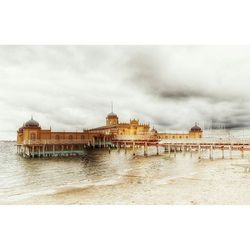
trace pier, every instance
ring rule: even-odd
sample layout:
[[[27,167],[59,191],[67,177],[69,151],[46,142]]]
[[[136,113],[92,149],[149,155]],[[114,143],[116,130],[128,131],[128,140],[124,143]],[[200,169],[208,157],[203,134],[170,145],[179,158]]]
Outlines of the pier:
[[[124,149],[126,154],[128,148],[132,149],[132,154],[136,156],[137,148],[143,148],[144,157],[149,155],[149,148],[155,148],[156,154],[167,153],[170,157],[173,152],[174,157],[179,152],[190,152],[191,156],[195,151],[200,159],[204,156],[204,152],[209,155],[211,161],[214,157],[216,151],[221,151],[221,158],[229,157],[232,160],[234,151],[239,151],[243,159],[245,151],[250,151],[250,139],[234,138],[204,138],[202,129],[196,124],[186,133],[160,133],[153,127],[151,130],[149,124],[140,123],[139,120],[131,119],[128,124],[119,122],[118,116],[114,113],[112,108],[112,112],[107,115],[106,120],[106,125],[100,127],[89,129],[84,129],[78,132],[53,131],[51,129],[42,129],[39,123],[32,118],[25,123],[17,130],[17,153],[21,156],[28,158],[43,157],[74,156],[79,156],[84,154],[87,149],[107,148],[110,153],[112,148]]]
[[[242,139],[238,138],[230,139],[206,138],[180,139],[172,140],[174,139],[165,140],[159,139],[154,136],[137,135],[131,136],[116,136],[107,138],[102,135],[100,135],[87,139],[57,140],[27,140],[17,146],[17,153],[22,156],[30,158],[39,157],[75,156],[83,155],[85,150],[99,148],[107,148],[110,152],[112,148],[123,149],[126,153],[128,148],[132,149],[132,154],[136,156],[136,149],[139,148],[143,149],[143,154],[147,157],[149,148],[155,148],[156,154],[166,153],[170,156],[176,156],[177,153],[182,152],[189,152],[192,156],[192,153],[196,153],[199,159],[203,158],[204,151],[212,161],[214,158],[214,153],[219,151],[222,159],[226,157],[226,152],[229,159],[233,159],[233,152],[238,151],[240,154],[241,158],[244,158],[244,153],[250,151],[250,139]]]
[[[162,152],[170,154],[169,156],[173,153],[174,157],[177,152],[188,152],[191,154],[194,152],[196,152],[200,160],[203,156],[203,152],[205,151],[209,153],[209,159],[214,159],[214,151],[220,151],[222,160],[225,158],[225,152],[228,152],[228,157],[233,160],[233,152],[236,151],[240,152],[241,158],[244,158],[244,153],[250,151],[250,139],[242,139],[238,138],[232,139],[205,138],[180,140],[182,139],[172,140],[173,139],[167,140],[160,140],[156,141],[148,140],[143,140],[131,138],[133,140],[124,139],[119,137],[113,141],[120,146],[118,147],[124,147],[124,145],[132,145],[132,151],[135,156],[135,150],[136,146],[143,147],[144,149],[144,155],[147,156],[148,154],[148,147],[156,147],[156,154],[159,155],[159,148],[163,148],[165,150]]]
[[[37,139],[31,140],[24,140],[21,144],[17,144],[17,154],[21,156],[26,158],[45,157],[71,156],[79,156],[84,154],[84,150],[92,148],[104,148],[113,146],[108,136],[106,139],[103,135],[98,137],[93,137],[90,139],[73,139],[69,140],[65,139],[59,139],[35,140]]]

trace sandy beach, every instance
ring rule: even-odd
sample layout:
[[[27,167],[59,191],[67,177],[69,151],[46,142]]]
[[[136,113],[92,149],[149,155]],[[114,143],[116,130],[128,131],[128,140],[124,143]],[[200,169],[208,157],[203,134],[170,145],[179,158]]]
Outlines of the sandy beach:
[[[86,188],[69,188],[60,190],[54,194],[37,196],[28,199],[24,199],[14,203],[17,204],[182,204],[193,205],[220,204],[224,205],[229,204],[250,204],[250,173],[246,173],[242,167],[231,165],[237,163],[242,163],[244,160],[239,159],[235,160],[201,160],[198,164],[198,171],[194,174],[173,178],[147,180],[146,176],[135,176],[128,175],[123,177],[119,183],[108,185],[93,186]]]

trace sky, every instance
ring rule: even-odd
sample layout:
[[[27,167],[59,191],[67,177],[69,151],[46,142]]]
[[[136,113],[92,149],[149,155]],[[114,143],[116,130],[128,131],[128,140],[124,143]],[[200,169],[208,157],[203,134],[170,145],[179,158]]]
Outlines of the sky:
[[[245,46],[0,46],[0,139],[15,139],[17,129],[32,116],[39,122],[42,128],[51,128],[55,131],[74,131],[101,126],[105,124],[105,117],[110,111],[110,102],[114,103],[114,112],[118,115],[121,122],[127,122],[131,118],[139,119],[143,123],[149,123],[159,131],[186,131],[197,122],[202,127],[212,124],[222,125],[228,128],[240,128],[250,127],[250,46]]]

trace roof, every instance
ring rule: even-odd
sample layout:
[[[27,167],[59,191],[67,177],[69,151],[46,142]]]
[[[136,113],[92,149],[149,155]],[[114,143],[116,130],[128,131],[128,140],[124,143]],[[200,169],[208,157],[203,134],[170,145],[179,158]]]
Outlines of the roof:
[[[194,125],[191,129],[191,131],[195,132],[196,131],[202,131],[202,130],[196,123],[195,126]]]
[[[106,116],[109,117],[118,117],[117,114],[116,114],[113,112],[110,113]]]
[[[33,119],[33,117],[31,117],[31,119],[24,124],[24,128],[31,127],[39,128],[40,126],[38,122]]]
[[[116,125],[111,125],[109,126],[103,126],[95,128],[90,129],[87,131],[99,130],[101,130],[104,129],[102,130],[107,129],[115,128],[118,126]]]

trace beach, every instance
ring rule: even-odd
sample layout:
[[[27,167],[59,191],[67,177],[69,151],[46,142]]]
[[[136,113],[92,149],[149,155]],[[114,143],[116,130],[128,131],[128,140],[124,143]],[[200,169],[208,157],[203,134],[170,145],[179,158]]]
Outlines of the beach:
[[[50,158],[46,159],[24,159],[15,154],[15,142],[0,142],[0,161],[0,204],[87,204],[91,205],[106,204],[116,204],[127,205],[136,204],[140,205],[153,204],[171,204],[204,205],[209,204],[213,205],[220,204],[224,205],[231,204],[250,204],[250,173],[245,171],[241,164],[250,164],[250,156],[247,152],[242,159],[240,152],[234,152],[232,161],[227,154],[223,160],[220,151],[214,153],[214,160],[209,160],[208,152],[202,152],[202,158],[198,159],[198,152],[181,152],[169,155],[162,150],[158,156],[153,148],[147,157],[143,156],[143,150],[138,149],[135,156],[129,151],[113,149],[110,153],[105,149],[98,149],[86,151],[83,157]]]
[[[217,160],[213,161],[199,161],[199,172],[182,177],[150,181],[146,181],[143,176],[125,176],[121,183],[109,185],[94,186],[86,188],[71,188],[63,189],[54,194],[38,196],[28,199],[23,199],[15,204],[123,204],[127,205],[136,204],[140,205],[151,204],[151,205],[158,204],[195,205],[237,205],[250,204],[250,174],[244,172],[243,168],[235,166],[231,166],[232,160]],[[242,160],[234,160],[233,162],[239,162]]]

